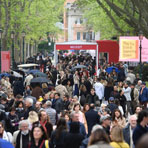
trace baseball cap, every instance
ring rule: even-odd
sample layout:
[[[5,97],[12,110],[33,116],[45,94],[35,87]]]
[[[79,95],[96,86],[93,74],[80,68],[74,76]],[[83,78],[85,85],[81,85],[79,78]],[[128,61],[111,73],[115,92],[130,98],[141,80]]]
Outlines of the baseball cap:
[[[100,120],[101,124],[104,120],[109,119],[110,119],[110,115],[104,115],[106,116],[101,116]]]
[[[109,100],[110,101],[114,101],[114,97],[110,97]]]

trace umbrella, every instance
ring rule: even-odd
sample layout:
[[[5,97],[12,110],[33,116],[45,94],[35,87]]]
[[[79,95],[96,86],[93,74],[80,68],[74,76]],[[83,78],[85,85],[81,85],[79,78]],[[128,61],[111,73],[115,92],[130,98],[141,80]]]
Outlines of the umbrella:
[[[44,77],[35,77],[37,78],[33,78],[31,81],[31,83],[47,83],[51,81]]]
[[[73,68],[76,69],[87,68],[85,65],[78,65]]]
[[[119,71],[117,67],[111,66],[113,67],[108,67],[106,70],[107,73],[111,73],[113,70],[114,68],[117,73],[119,72]]]
[[[37,72],[33,75],[35,75],[35,77],[47,77],[47,75],[45,73],[41,72]]]
[[[0,78],[1,80],[2,76],[9,77],[11,75],[7,73],[2,73],[0,74]]]
[[[31,73],[34,74],[38,72],[39,72],[41,71],[37,69],[33,69],[29,71],[28,72],[29,75]]]
[[[22,75],[15,71],[11,71],[13,72],[13,76],[16,77],[21,78],[19,77],[24,77]]]

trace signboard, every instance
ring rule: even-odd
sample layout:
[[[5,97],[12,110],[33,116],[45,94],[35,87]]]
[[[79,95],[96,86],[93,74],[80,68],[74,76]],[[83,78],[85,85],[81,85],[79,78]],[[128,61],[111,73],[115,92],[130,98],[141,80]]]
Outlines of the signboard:
[[[1,68],[1,72],[8,72],[10,69],[10,51],[1,51],[1,64],[2,62]]]
[[[77,44],[79,45],[73,44],[74,45],[70,44],[72,45],[68,44],[70,45],[64,45],[60,44],[62,45],[56,45],[56,49],[59,50],[57,49],[62,50],[96,50],[97,49],[97,45],[81,45]]]
[[[128,61],[139,62],[140,60],[140,50],[139,48],[140,44],[139,37],[133,37],[129,36],[131,37],[120,37],[120,47],[119,60],[122,61]],[[142,45],[142,54],[141,52],[142,61],[145,62],[143,61],[148,61],[148,39],[147,39],[144,37],[141,43]]]

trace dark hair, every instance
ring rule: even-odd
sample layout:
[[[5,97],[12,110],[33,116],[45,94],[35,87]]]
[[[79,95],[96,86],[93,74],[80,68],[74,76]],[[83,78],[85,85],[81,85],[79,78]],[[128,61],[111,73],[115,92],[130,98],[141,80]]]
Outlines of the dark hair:
[[[142,122],[144,117],[148,117],[148,111],[146,110],[142,110],[138,115],[137,123],[140,124],[141,120]]]
[[[17,94],[15,98],[20,99],[22,98],[22,95],[18,94],[18,96]]]
[[[115,119],[115,112],[119,112],[120,113],[120,117],[119,118],[123,119],[123,117],[121,111],[119,109],[115,109],[112,115],[112,121],[116,120]]]
[[[56,93],[53,95],[58,95],[60,98],[60,93]]]
[[[71,122],[70,125],[70,133],[79,133],[80,125],[80,123],[78,122]]]
[[[136,148],[147,148],[148,144],[148,134],[143,135],[142,137],[138,142],[136,146]]]
[[[16,111],[16,108],[15,107],[11,107],[9,111],[11,112],[12,111]]]
[[[78,106],[79,106],[79,110],[81,110],[81,107],[79,103],[76,103],[73,108],[74,112],[75,111],[75,107]]]
[[[31,138],[34,143],[34,139],[33,132],[36,127],[40,128],[43,133],[43,134],[40,140],[46,140],[48,138],[47,135],[47,134],[44,129],[42,125],[38,123],[39,124],[34,124],[32,129],[31,132]]]
[[[104,129],[98,129],[94,131],[91,135],[89,141],[88,146],[95,144],[100,141],[102,141],[108,144],[109,144],[110,140],[109,142],[109,138],[107,134]]]
[[[58,139],[60,136],[62,132],[62,131],[67,130],[67,124],[65,118],[60,118],[57,123],[56,133],[55,137],[56,135],[56,139]]]

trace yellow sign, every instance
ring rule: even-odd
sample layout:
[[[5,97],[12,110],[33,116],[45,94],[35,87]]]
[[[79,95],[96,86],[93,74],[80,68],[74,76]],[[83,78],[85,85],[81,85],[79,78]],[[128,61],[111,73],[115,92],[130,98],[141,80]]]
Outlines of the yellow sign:
[[[120,46],[120,60],[137,59],[138,59],[138,40],[123,39],[121,39]]]

